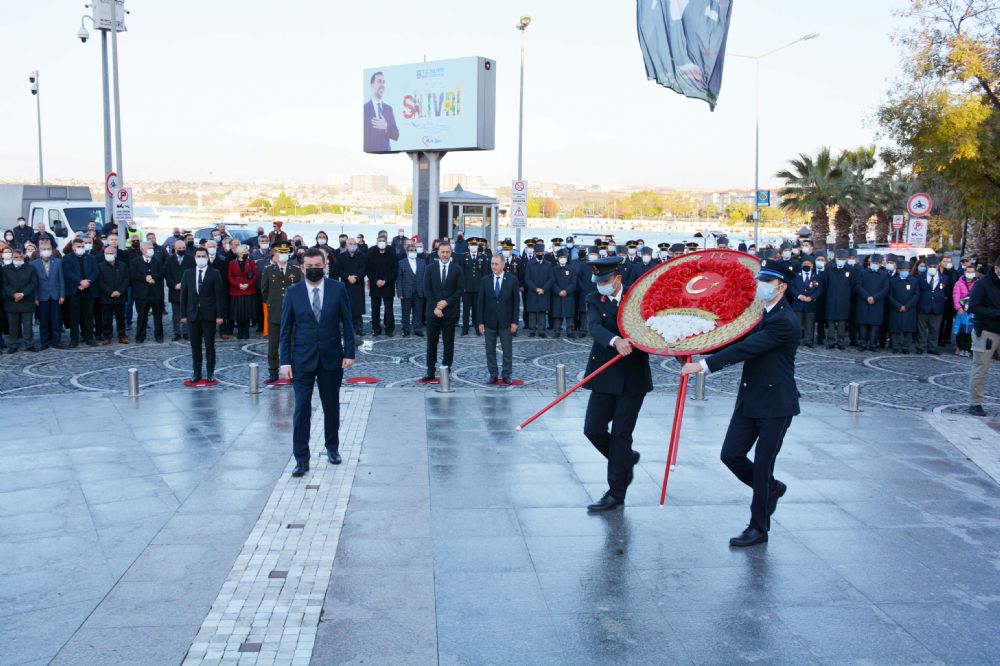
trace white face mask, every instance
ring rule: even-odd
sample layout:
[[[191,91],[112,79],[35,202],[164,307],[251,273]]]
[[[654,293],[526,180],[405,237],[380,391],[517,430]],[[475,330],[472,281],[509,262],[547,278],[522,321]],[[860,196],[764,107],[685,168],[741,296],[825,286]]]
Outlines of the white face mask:
[[[148,258],[152,258],[155,254],[154,250],[150,248],[145,251],[145,256]]]
[[[195,261],[198,268],[205,268],[208,264],[208,258],[203,256],[195,257]]]
[[[12,259],[12,253],[10,252],[5,252],[2,254],[2,258],[4,262],[10,262]]]
[[[207,251],[209,255],[209,257],[213,258],[215,257],[217,253],[217,249],[215,248],[208,248]]]
[[[966,278],[971,280],[975,278],[977,274],[973,271],[967,271],[965,274]]]
[[[104,255],[106,262],[110,263],[114,263],[116,258],[116,254],[106,254]]]
[[[503,249],[502,254],[505,259],[509,258],[513,255],[511,250],[504,250]]]
[[[88,243],[89,244],[84,244],[83,249],[88,252],[92,250],[93,249],[93,245]]]
[[[259,248],[263,253],[263,251],[267,251],[269,249],[269,245],[266,243],[261,243],[260,245],[259,243]]]
[[[629,248],[628,251],[629,256],[635,256],[637,252],[636,248]]]
[[[278,263],[283,264],[287,263],[289,257],[288,253],[278,253],[277,256]]]
[[[847,261],[848,265],[853,266],[856,264],[856,259],[850,258]]]
[[[25,262],[21,259],[17,259],[12,262],[15,268],[19,268],[23,266]]]
[[[78,256],[82,256],[85,254],[86,250],[84,246],[75,246],[74,249],[74,253]]]
[[[649,255],[643,255],[642,258],[642,263],[647,264],[651,262],[652,257]]]
[[[938,269],[934,267],[931,267],[927,269],[927,271],[928,275],[932,276],[936,276],[938,272]]]
[[[567,258],[563,257],[559,257],[558,261],[561,266],[565,266],[567,263]]]
[[[774,299],[777,294],[777,287],[767,282],[762,282],[758,281],[756,288],[756,297],[766,303]]]
[[[470,245],[468,246],[470,254],[474,255],[476,254],[478,250],[478,246],[476,245]]]
[[[41,257],[46,259],[51,257],[52,255],[52,251],[47,249],[40,251],[40,255]]]
[[[18,225],[21,227],[27,226],[26,225],[26,221],[22,219],[18,221]]]
[[[357,246],[352,244],[348,244],[350,245],[347,245],[347,250],[351,253],[353,253],[357,251]]]
[[[385,249],[387,245],[385,241],[378,241],[377,245],[378,249],[383,250]]]
[[[785,260],[789,260],[791,257],[791,251],[787,250],[783,251],[782,252],[782,258]]]
[[[416,252],[419,254],[423,254],[424,252],[424,248],[420,246],[416,247]]]
[[[414,259],[417,257],[417,253],[415,251],[411,251],[407,252],[408,259]]]
[[[599,257],[604,258],[608,256],[606,250],[600,250],[599,253]]]
[[[888,271],[893,272],[894,272],[896,267],[895,263],[886,263],[885,266]]]
[[[606,296],[612,296],[615,292],[615,284],[611,281],[606,282],[597,284],[597,290],[601,295]]]
[[[321,246],[325,246],[327,243],[327,238],[318,238],[317,240],[317,244]]]
[[[589,254],[591,255],[588,255],[588,260],[591,261],[598,259],[598,255],[593,254]]]
[[[659,254],[660,259],[665,261],[669,257],[669,253],[665,251],[661,251]]]
[[[817,265],[816,263],[817,269],[821,270],[825,268],[826,262],[824,261],[817,261]]]

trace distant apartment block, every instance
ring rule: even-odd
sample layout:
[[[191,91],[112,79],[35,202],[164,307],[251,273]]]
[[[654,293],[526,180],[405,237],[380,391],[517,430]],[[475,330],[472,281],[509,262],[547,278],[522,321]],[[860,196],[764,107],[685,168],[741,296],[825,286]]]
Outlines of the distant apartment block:
[[[389,180],[387,176],[381,175],[352,175],[350,180],[352,192],[356,193],[361,192],[386,192],[389,188]]]

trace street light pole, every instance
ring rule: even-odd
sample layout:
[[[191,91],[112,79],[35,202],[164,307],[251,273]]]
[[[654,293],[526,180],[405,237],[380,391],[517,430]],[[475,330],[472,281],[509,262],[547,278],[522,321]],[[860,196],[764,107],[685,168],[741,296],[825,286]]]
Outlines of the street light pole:
[[[759,69],[760,61],[765,58],[800,42],[810,40],[818,37],[820,33],[812,32],[789,43],[759,55],[730,54],[731,57],[750,59],[755,61],[755,165],[754,188],[754,245],[759,250],[760,209],[758,196],[759,188],[759,107],[759,98],[760,90]]]
[[[112,35],[112,63],[114,80],[113,84],[115,127],[116,170],[120,184],[124,185],[124,177],[122,159],[121,121],[120,104],[117,35],[119,22],[118,13],[119,0],[111,0],[112,10],[112,25],[111,29]],[[124,11],[124,1],[121,7]]]
[[[110,109],[110,100],[108,44],[107,31],[101,29],[102,63],[102,86],[103,108],[104,156],[105,177],[112,172],[112,155]],[[109,224],[113,217],[112,198],[105,187],[106,212],[105,224]]]
[[[38,149],[39,171],[39,185],[44,186],[43,158],[42,145],[41,115],[40,114],[40,79],[38,70],[34,70],[30,75],[29,80],[32,85],[31,90],[36,99],[37,127],[38,135]]]
[[[525,15],[520,18],[519,24],[515,27],[521,32],[520,49],[520,81],[519,104],[519,122],[518,145],[517,172],[517,179],[522,181],[523,138],[524,85],[525,41],[526,28],[530,25],[531,20],[530,16]],[[517,250],[520,251],[521,247],[521,229],[519,226],[515,231],[516,235],[515,244]]]

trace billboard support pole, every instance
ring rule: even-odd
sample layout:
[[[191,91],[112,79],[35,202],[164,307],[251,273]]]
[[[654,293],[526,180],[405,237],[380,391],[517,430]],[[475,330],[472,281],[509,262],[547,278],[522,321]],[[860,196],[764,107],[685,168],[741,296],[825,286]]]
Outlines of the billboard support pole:
[[[435,237],[440,237],[440,207],[439,203],[440,185],[440,162],[444,155],[443,152],[434,151],[425,153],[429,163],[428,211],[428,224],[431,234]],[[448,232],[446,235],[450,237],[452,233]]]
[[[419,212],[420,169],[420,154],[415,152],[408,152],[407,154],[411,159],[413,168],[412,173],[411,212],[411,235],[417,235],[421,242],[427,243],[428,239],[421,234]]]

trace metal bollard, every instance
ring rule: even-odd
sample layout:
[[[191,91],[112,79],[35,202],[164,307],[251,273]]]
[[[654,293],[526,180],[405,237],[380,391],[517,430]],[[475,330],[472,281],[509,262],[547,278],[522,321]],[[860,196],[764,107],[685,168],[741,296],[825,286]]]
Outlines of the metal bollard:
[[[692,398],[695,401],[706,401],[705,392],[706,377],[704,372],[699,372],[695,374],[695,389]]]
[[[128,397],[133,398],[139,397],[139,385],[138,368],[128,368]]]
[[[256,395],[260,394],[259,379],[259,363],[249,363],[249,386],[248,391],[250,395]]]
[[[855,412],[855,413],[863,411],[860,407],[860,384],[856,382],[851,382],[848,386],[848,406],[843,410],[850,412]]]
[[[440,367],[440,372],[439,387],[437,392],[442,393],[449,393],[454,392],[450,385],[450,370],[449,366],[443,366]]]
[[[556,395],[562,395],[566,390],[566,366],[563,364],[557,364],[556,369],[557,374],[556,379]]]

